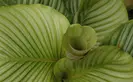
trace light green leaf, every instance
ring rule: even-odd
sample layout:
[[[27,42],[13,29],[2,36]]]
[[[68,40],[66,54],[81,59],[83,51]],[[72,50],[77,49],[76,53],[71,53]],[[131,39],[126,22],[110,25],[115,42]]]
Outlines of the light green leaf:
[[[74,61],[66,58],[59,60],[56,64],[54,69],[54,73],[58,81],[69,82],[132,82],[133,80],[133,61],[132,57],[128,54],[122,51],[116,47],[112,46],[102,46],[98,48],[97,49],[90,52],[82,59]]]
[[[35,4],[40,3],[41,0],[0,0],[0,6],[10,5],[21,4]]]
[[[128,21],[128,17],[126,9],[122,1],[120,0],[100,0],[90,8],[85,10],[84,12],[80,14],[80,19],[79,23],[82,25],[88,25],[94,28],[96,32],[98,37],[98,41],[102,43],[104,43],[108,42],[108,38],[109,38],[111,34],[112,36],[112,32],[116,30],[120,25],[121,24]]]
[[[62,38],[64,34],[69,26],[69,23],[67,19],[61,14],[55,10],[49,7],[37,4],[38,5],[21,5],[11,6],[1,7],[0,10],[0,82],[21,82],[19,81],[26,82],[55,82],[53,71],[53,67],[56,62],[63,57],[64,57],[62,49]]]
[[[97,37],[95,32],[94,29],[88,26],[82,26],[79,24],[74,24],[70,25],[70,26],[64,35],[63,40],[63,46],[67,52],[67,56],[71,59],[75,58],[74,59],[82,58],[87,52],[93,48],[97,41]]]
[[[126,23],[121,25],[118,30],[114,33],[111,39],[110,44],[115,45],[119,48],[120,48],[124,51],[129,53],[129,54],[133,56],[133,20],[130,20],[130,21]]]
[[[63,0],[0,0],[0,6],[12,5],[21,4],[43,4],[51,7],[57,10],[65,15],[68,15],[67,10],[65,8],[65,4],[64,6]]]

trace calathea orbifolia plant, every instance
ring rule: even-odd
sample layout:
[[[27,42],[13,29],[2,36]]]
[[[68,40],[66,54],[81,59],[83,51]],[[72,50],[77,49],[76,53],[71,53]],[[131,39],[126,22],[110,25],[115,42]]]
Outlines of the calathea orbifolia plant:
[[[132,47],[126,43],[132,44],[131,37],[133,32],[128,32],[132,27],[131,22],[127,23],[128,19],[127,13],[124,5],[122,0],[1,0],[0,4],[3,6],[0,9],[0,82],[133,82],[133,61],[132,56],[125,52],[125,48],[129,47],[130,49],[129,53],[132,52]],[[97,47],[96,45],[97,43],[104,44],[110,44],[103,46]],[[128,41],[126,42],[125,36],[129,33]],[[35,5],[15,5],[16,4],[33,4]],[[13,5],[15,6],[4,6],[6,5]],[[121,26],[119,26],[123,23],[126,23]],[[36,3],[41,3],[39,4],[34,4]],[[113,44],[115,46],[110,46]],[[119,45],[118,47],[115,45]],[[56,10],[52,9],[55,8]]]

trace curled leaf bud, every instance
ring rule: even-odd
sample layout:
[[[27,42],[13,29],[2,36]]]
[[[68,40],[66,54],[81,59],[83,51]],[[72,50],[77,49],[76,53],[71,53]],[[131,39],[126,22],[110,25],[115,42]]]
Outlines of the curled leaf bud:
[[[88,26],[82,26],[79,24],[74,24],[70,26],[64,36],[63,41],[63,45],[67,52],[67,57],[69,57],[71,59],[78,59],[83,57],[96,43],[97,39],[96,33],[95,33],[94,29]]]

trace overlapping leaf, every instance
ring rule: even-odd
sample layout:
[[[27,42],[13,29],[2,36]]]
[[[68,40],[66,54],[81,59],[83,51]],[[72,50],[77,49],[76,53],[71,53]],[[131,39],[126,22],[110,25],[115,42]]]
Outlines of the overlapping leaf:
[[[68,13],[66,9],[65,8],[65,4],[64,6],[63,0],[0,0],[0,6],[14,5],[19,4],[43,4],[51,7],[57,10],[65,15],[68,15]]]
[[[69,26],[68,20],[61,14],[54,10],[48,7],[40,5],[29,5],[31,6],[25,5],[17,6],[9,6],[0,8],[0,82],[17,82],[21,81],[26,82],[53,82],[57,81],[58,82],[62,81],[67,82],[89,82],[87,81],[94,82],[132,82],[133,78],[133,66],[132,57],[126,53],[122,52],[118,48],[111,46],[104,46],[97,49],[93,51],[88,53],[83,59],[76,61],[72,61],[65,58],[59,61],[56,65],[53,74],[53,67],[56,62],[63,57],[64,57],[64,53],[62,51],[62,39],[63,35],[66,31]],[[0,5],[4,5],[27,4],[42,4],[50,6],[56,9],[60,12],[64,14],[69,20],[70,24],[77,23],[84,25],[93,27],[97,33],[98,39],[99,42],[104,43],[109,41],[107,38],[111,35],[114,30],[118,28],[121,23],[128,21],[127,13],[124,5],[121,0],[1,0]],[[119,42],[123,45],[125,42],[125,35],[122,40],[123,33],[118,41],[119,46]],[[132,44],[131,40],[132,33],[130,33],[128,39],[129,43]],[[132,28],[125,28],[126,32],[122,31],[127,36],[127,30]],[[129,46],[132,54],[131,44],[131,46]],[[57,80],[54,78],[57,77]]]
[[[119,0],[64,0],[64,5],[66,6],[64,6],[67,11],[66,11],[67,13],[65,15],[69,20],[71,24],[76,23],[78,23],[84,26],[85,25],[86,27],[86,25],[90,26],[95,29],[96,33],[97,31],[98,40],[100,43],[104,43],[108,42],[108,39],[106,38],[110,37],[115,30],[123,23],[128,21],[128,18],[126,9],[124,5],[123,1]]]
[[[66,31],[66,30],[69,25],[69,23],[67,19],[63,15],[59,13],[55,10],[49,7],[41,5],[18,5],[16,6],[1,7],[0,10],[0,82],[21,82],[19,81],[26,82],[55,82],[54,80],[53,67],[56,62],[57,61],[61,58],[64,57],[62,50],[62,39],[63,35]]]
[[[20,4],[37,4],[35,3],[44,4],[50,6],[54,8],[65,15],[69,20],[69,21],[71,24],[76,23],[78,23],[82,25],[87,25],[93,27],[97,33],[98,37],[98,41],[101,43],[105,43],[108,42],[108,39],[106,38],[110,37],[110,36],[115,29],[119,27],[119,25],[123,23],[128,21],[128,18],[126,9],[124,5],[123,0],[1,0],[1,2],[0,2],[2,5]]]
[[[115,45],[120,48],[124,51],[129,53],[129,54],[133,56],[133,20],[130,21],[126,23],[121,25],[119,29],[114,33],[111,39],[110,45],[111,44]]]
[[[0,0],[0,6],[10,5],[21,4],[35,4],[40,3],[41,0]]]
[[[58,81],[69,82],[132,82],[133,80],[133,61],[132,57],[128,54],[122,51],[116,47],[112,46],[102,46],[96,49],[91,52],[87,53],[87,54],[83,59],[75,61],[67,59],[67,58],[62,59],[56,63],[54,70],[55,75]]]
[[[109,39],[107,39],[115,29],[119,27],[119,25],[123,23],[124,22],[128,21],[128,18],[126,10],[124,5],[122,1],[120,0],[100,0],[95,4],[94,4],[91,8],[86,10],[81,16],[81,20],[80,24],[84,25],[88,25],[94,28],[97,33],[98,37],[99,37],[98,40],[99,41],[103,43],[107,41]]]

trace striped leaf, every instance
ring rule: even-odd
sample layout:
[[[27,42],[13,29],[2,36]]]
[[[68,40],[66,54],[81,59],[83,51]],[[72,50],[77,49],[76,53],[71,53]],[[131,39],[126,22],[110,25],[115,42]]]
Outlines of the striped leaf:
[[[128,18],[126,8],[125,8],[123,0],[1,0],[1,2],[0,2],[2,5],[21,4],[35,4],[37,3],[47,5],[54,8],[65,15],[68,19],[71,24],[78,23],[84,26],[84,25],[86,26],[87,25],[93,27],[97,33],[98,38],[98,42],[102,43],[100,44],[106,43],[110,40],[106,39],[112,35],[112,34],[119,26],[121,24],[128,21]]]
[[[116,28],[118,28],[120,25],[121,24],[128,21],[128,18],[126,9],[122,1],[120,0],[100,0],[96,3],[90,8],[86,10],[82,13],[81,12],[80,19],[79,23],[82,25],[88,25],[94,28],[97,33],[98,38],[98,42],[99,41],[103,43],[108,42],[108,38]]]
[[[132,57],[128,54],[122,51],[116,47],[112,46],[102,46],[98,48],[97,49],[92,51],[93,52],[88,52],[88,53],[83,59],[74,61],[69,59],[65,58],[62,59],[57,62],[54,68],[54,73],[58,81],[58,82],[62,80],[62,82],[132,82],[133,80],[133,61]]]
[[[67,9],[65,16],[68,18],[71,24],[78,23],[84,26],[90,26],[95,29],[96,32],[98,37],[98,42],[100,42],[102,44],[108,43],[109,41],[109,39],[108,39],[117,28],[123,23],[127,22],[128,20],[127,10],[126,9],[123,1],[121,0],[64,0],[64,4],[66,9]]]
[[[0,6],[12,5],[21,4],[43,4],[51,7],[57,10],[65,15],[67,15],[67,10],[66,10],[64,5],[63,0],[0,0]]]
[[[40,3],[41,0],[0,0],[0,6],[9,5],[22,4],[35,4]]]
[[[130,21],[126,23],[121,25],[120,27],[121,28],[117,30],[113,35],[111,39],[110,44],[115,45],[120,48],[124,51],[129,53],[129,54],[133,56],[133,20]]]
[[[53,67],[56,62],[63,57],[64,57],[62,49],[62,39],[63,35],[66,31],[66,30],[69,25],[69,23],[67,19],[61,14],[55,10],[49,7],[41,5],[15,5],[17,6],[13,6],[1,7],[0,10],[0,82],[34,82],[55,82],[54,74],[53,73]]]

